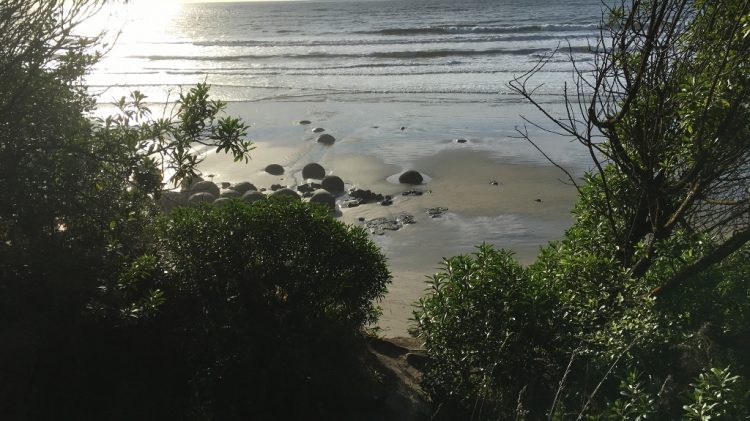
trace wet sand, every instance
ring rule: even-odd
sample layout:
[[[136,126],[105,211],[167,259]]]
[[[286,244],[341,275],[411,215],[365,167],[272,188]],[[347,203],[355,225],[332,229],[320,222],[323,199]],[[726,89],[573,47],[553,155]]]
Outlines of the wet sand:
[[[201,167],[205,176],[211,174],[216,182],[250,181],[260,188],[276,184],[294,186],[302,183],[301,170],[306,163],[315,162],[322,164],[328,173],[341,177],[349,188],[362,188],[393,197],[393,205],[365,204],[349,209],[340,197],[338,217],[342,222],[363,225],[360,218],[394,217],[404,212],[414,216],[415,223],[371,237],[387,257],[393,277],[388,293],[381,303],[383,314],[379,323],[382,336],[393,337],[408,335],[415,303],[425,293],[427,277],[437,271],[444,257],[473,252],[477,244],[486,243],[513,250],[523,264],[533,261],[541,246],[552,240],[560,238],[572,221],[571,211],[575,198],[575,188],[563,181],[565,174],[528,150],[530,146],[515,143],[515,150],[502,142],[516,142],[509,138],[507,125],[513,120],[501,113],[498,129],[503,134],[489,133],[486,127],[441,135],[445,128],[431,125],[430,117],[452,109],[411,104],[371,104],[366,113],[353,104],[273,104],[266,107],[252,103],[234,104],[229,111],[257,124],[248,132],[257,145],[249,165],[233,164],[227,156],[208,153]],[[414,169],[428,176],[430,181],[416,187],[400,184],[393,178],[405,169]],[[321,126],[338,138],[333,146],[317,145],[311,128]],[[273,176],[264,172],[265,165],[277,163],[285,167],[285,175]],[[438,218],[432,218],[426,211],[437,206],[449,209]],[[403,192],[413,188],[425,192],[420,196],[402,196]],[[410,114],[409,129],[400,130],[403,114]],[[451,139],[462,134],[469,140],[464,145]],[[476,103],[463,110],[476,118]],[[301,119],[314,120],[310,126],[296,124]],[[519,110],[511,107],[506,113]]]

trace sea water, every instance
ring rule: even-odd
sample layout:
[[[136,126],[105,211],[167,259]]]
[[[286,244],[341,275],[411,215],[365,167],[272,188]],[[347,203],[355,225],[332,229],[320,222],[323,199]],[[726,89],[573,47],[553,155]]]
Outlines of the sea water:
[[[110,36],[117,35],[117,43],[86,81],[104,102],[137,89],[156,101],[165,100],[177,87],[208,81],[214,94],[226,101],[295,100],[378,101],[383,95],[400,94],[413,101],[518,101],[506,85],[512,78],[528,71],[542,58],[557,50],[556,54],[535,78],[538,97],[560,97],[565,83],[572,79],[571,55],[581,66],[592,59],[588,44],[596,39],[602,12],[600,0],[399,0],[395,1],[296,1],[188,4],[166,8],[155,7],[120,10],[107,16]]]

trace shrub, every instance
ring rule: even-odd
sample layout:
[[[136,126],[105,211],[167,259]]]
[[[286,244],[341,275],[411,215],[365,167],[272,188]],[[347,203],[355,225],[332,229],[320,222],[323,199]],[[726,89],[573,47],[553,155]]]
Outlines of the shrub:
[[[525,408],[534,407],[537,402],[551,402],[551,391],[545,385],[550,375],[548,345],[554,338],[550,319],[552,297],[543,284],[534,281],[526,270],[516,263],[509,250],[496,250],[488,245],[481,245],[475,254],[458,256],[445,260],[441,271],[433,276],[430,282],[430,294],[421,299],[415,317],[430,357],[424,377],[425,386],[438,402],[448,403],[449,408],[444,409],[447,419],[471,414],[471,418],[504,419],[513,416],[519,403]]]
[[[159,227],[162,264],[167,272],[165,284],[167,299],[164,316],[172,318],[167,325],[184,329],[182,351],[192,376],[190,380],[194,395],[192,411],[197,418],[242,419],[261,414],[271,417],[322,414],[335,408],[343,412],[347,405],[363,405],[356,392],[366,386],[367,376],[358,369],[362,329],[377,319],[378,312],[372,301],[383,297],[390,277],[384,258],[362,229],[336,222],[326,210],[297,201],[273,198],[251,204],[235,200],[223,207],[180,208],[173,211]]]

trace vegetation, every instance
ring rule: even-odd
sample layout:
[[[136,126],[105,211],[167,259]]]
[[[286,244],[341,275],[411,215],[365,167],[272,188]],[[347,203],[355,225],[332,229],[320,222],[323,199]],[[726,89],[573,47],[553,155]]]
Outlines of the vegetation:
[[[671,0],[657,2],[637,1],[609,10],[590,73],[579,70],[575,92],[566,91],[567,113],[561,119],[539,107],[552,121],[556,131],[574,138],[591,152],[594,170],[580,181],[569,175],[579,192],[575,223],[561,241],[545,246],[535,264],[521,269],[506,252],[482,246],[475,255],[447,259],[443,272],[432,278],[432,292],[421,300],[416,317],[431,358],[424,382],[441,405],[445,418],[498,419],[741,419],[749,417],[747,402],[750,367],[745,356],[750,352],[747,285],[750,221],[750,148],[749,83],[747,66],[750,61],[750,2],[742,0],[703,1]],[[531,82],[544,63],[513,82],[512,87],[535,104]]]
[[[382,256],[361,230],[342,225],[317,208],[292,202],[232,203],[223,208],[183,209],[162,217],[153,205],[163,189],[195,175],[200,160],[191,147],[199,143],[233,155],[236,161],[246,160],[252,148],[242,121],[221,115],[225,104],[210,99],[207,85],[199,85],[181,94],[171,116],[154,120],[140,92],[119,100],[115,116],[93,119],[94,103],[81,79],[100,56],[98,39],[75,36],[75,28],[104,4],[95,0],[52,1],[4,0],[0,5],[0,221],[0,419],[228,419],[322,414],[346,398],[354,406],[370,402],[361,398],[373,377],[362,360],[362,330],[378,316],[371,300],[381,297],[390,278]]]

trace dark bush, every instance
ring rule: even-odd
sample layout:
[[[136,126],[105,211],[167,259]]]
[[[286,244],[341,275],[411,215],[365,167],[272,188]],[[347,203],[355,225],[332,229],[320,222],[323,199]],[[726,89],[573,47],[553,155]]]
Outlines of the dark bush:
[[[362,331],[365,327],[376,320],[378,312],[372,301],[383,297],[390,276],[384,258],[362,229],[337,222],[325,210],[281,197],[251,204],[234,200],[222,207],[207,207],[175,209],[160,227],[162,262],[167,271],[165,317],[173,318],[167,325],[182,329],[182,353],[192,375],[190,382],[193,392],[191,411],[196,418],[241,419],[276,417],[293,417],[343,413],[349,404],[355,407],[367,404],[358,393],[367,388],[368,374],[361,370]]]

